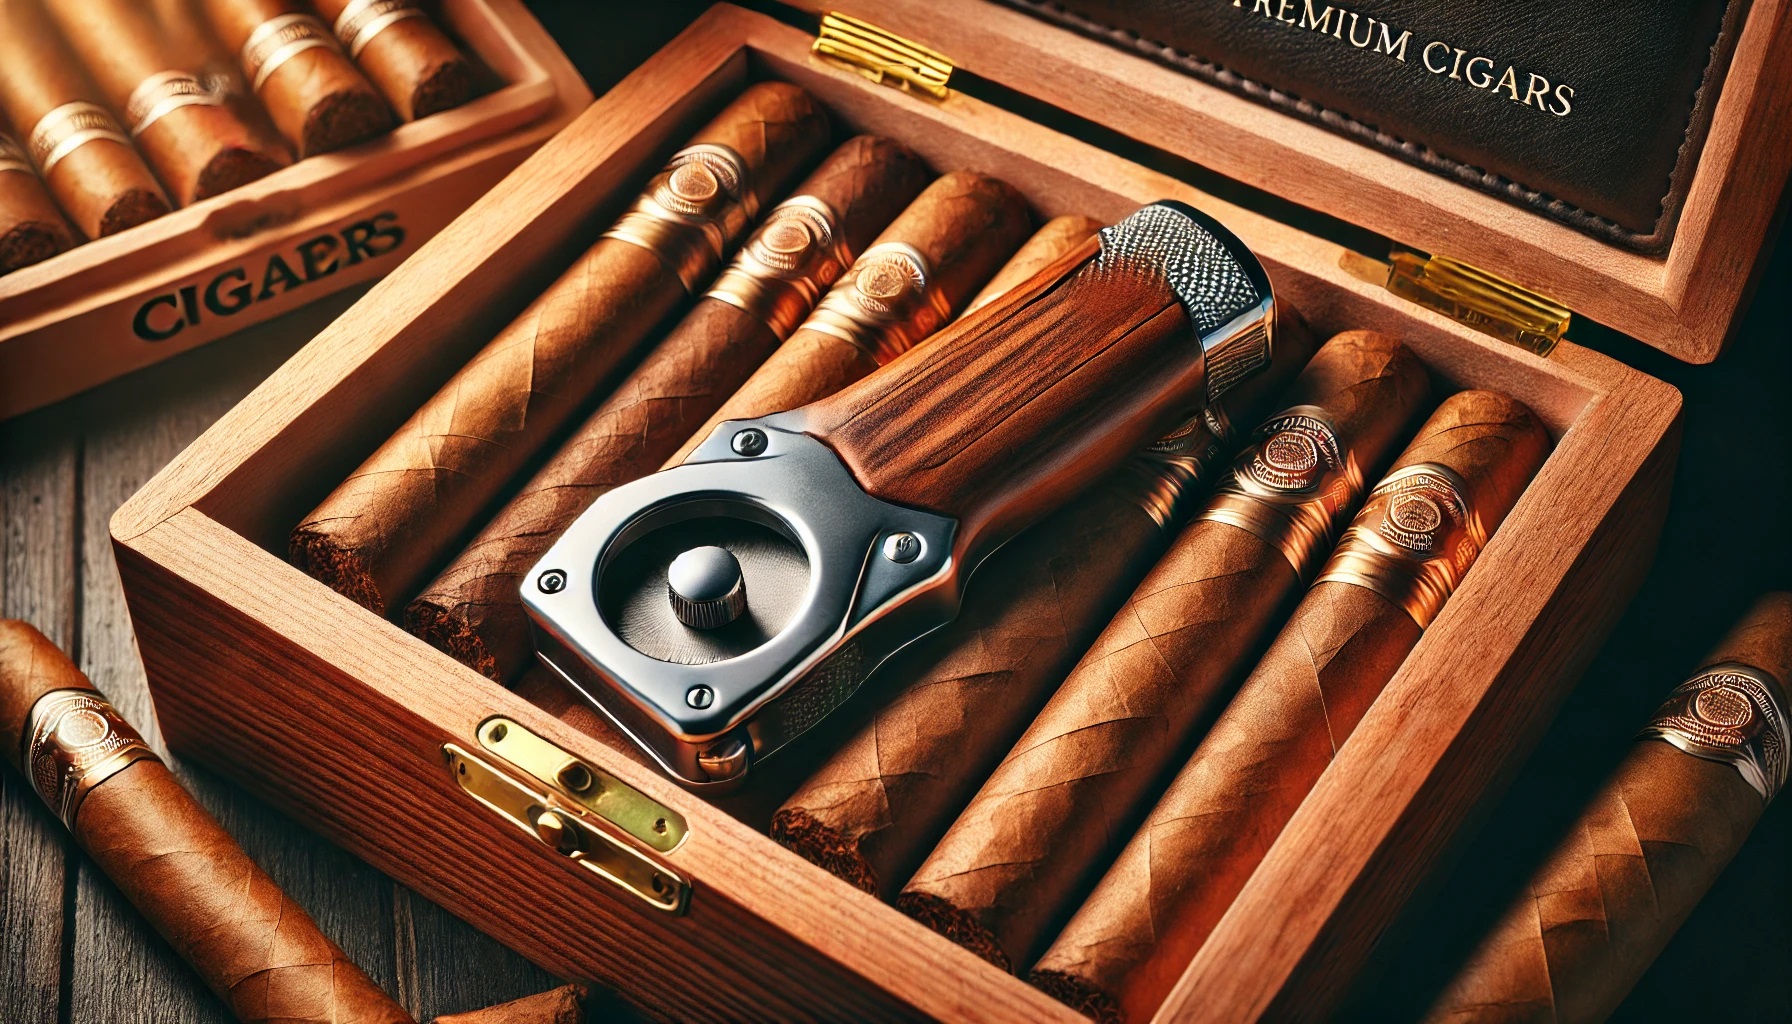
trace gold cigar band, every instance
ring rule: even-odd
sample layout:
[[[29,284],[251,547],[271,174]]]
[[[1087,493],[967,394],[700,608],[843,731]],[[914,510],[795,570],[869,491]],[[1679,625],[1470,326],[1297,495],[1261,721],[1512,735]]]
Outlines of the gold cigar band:
[[[1222,416],[1219,420],[1204,413],[1185,422],[1170,434],[1154,442],[1138,455],[1126,461],[1108,482],[1109,486],[1141,507],[1158,527],[1166,529],[1181,521],[1186,505],[1199,493],[1223,455],[1230,439],[1221,432],[1229,430]]]
[[[133,138],[140,136],[162,117],[182,107],[193,105],[221,105],[224,101],[223,95],[207,87],[193,74],[181,71],[167,70],[148,77],[133,90],[126,105],[125,120],[131,125],[130,133]]]
[[[634,244],[658,255],[679,277],[688,292],[694,295],[717,269],[729,249],[744,233],[758,213],[758,201],[744,160],[729,147],[704,143],[679,151],[604,237]]]
[[[705,296],[727,302],[763,321],[779,340],[789,337],[827,288],[831,287],[855,258],[837,227],[837,215],[825,201],[807,195],[794,197],[774,208],[728,268],[716,280]]]
[[[1281,552],[1302,581],[1310,578],[1331,547],[1342,522],[1364,493],[1363,473],[1354,453],[1341,444],[1328,412],[1316,406],[1295,406],[1273,416],[1256,431],[1256,441],[1237,457],[1200,519],[1231,525],[1250,532]]]
[[[1421,628],[1429,627],[1486,543],[1486,531],[1467,497],[1470,489],[1456,472],[1438,463],[1419,463],[1391,473],[1373,490],[1316,582],[1339,582],[1367,588],[1404,609]]]
[[[870,247],[851,267],[844,278],[825,295],[802,326],[857,345],[882,366],[907,350],[950,320],[951,306],[934,281],[925,255],[903,242],[886,242]]]
[[[107,110],[91,102],[77,101],[61,105],[44,115],[29,136],[30,155],[46,178],[60,161],[87,143],[102,140],[112,141],[128,147],[131,143],[117,122]]]
[[[1785,690],[1771,674],[1741,663],[1725,662],[1707,667],[1675,689],[1638,737],[1660,739],[1693,756],[1731,766],[1769,803],[1786,783],[1792,736]]]
[[[316,18],[308,14],[290,13],[271,18],[255,28],[242,46],[241,61],[252,90],[258,93],[272,74],[285,63],[302,52],[316,48],[337,49],[337,38]]]
[[[4,133],[0,133],[0,172],[13,171],[30,174],[36,173],[23,150],[16,141]]]
[[[352,58],[357,58],[372,39],[392,25],[410,18],[428,18],[415,0],[352,0],[342,10],[334,23],[334,34]]]
[[[38,794],[72,831],[81,805],[89,792],[137,760],[161,760],[106,700],[91,690],[57,690],[44,694],[32,707],[24,735],[24,761]]]

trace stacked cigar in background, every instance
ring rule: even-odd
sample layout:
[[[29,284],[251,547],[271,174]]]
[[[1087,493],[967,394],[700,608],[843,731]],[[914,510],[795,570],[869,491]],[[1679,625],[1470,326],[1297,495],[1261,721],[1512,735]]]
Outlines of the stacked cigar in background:
[[[0,274],[40,261],[83,241],[108,236],[259,178],[293,161],[370,139],[405,121],[458,105],[474,95],[480,82],[473,62],[429,19],[417,0],[98,0],[0,0]]]

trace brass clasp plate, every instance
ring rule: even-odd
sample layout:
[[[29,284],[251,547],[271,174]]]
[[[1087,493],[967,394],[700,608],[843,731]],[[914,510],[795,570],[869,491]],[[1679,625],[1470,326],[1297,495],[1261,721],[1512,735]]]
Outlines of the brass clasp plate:
[[[1383,286],[1396,295],[1444,315],[1474,329],[1543,356],[1548,356],[1566,333],[1571,322],[1572,312],[1560,303],[1477,268],[1446,257],[1396,250],[1385,263],[1347,250],[1339,265],[1355,276]]]
[[[817,55],[858,72],[873,81],[943,100],[949,93],[948,83],[954,68],[952,61],[940,53],[864,21],[835,13],[824,14],[812,51]]]
[[[659,910],[679,915],[687,909],[692,885],[651,854],[673,851],[688,832],[684,818],[607,773],[579,759],[509,719],[496,717],[483,722],[477,732],[482,751],[474,752],[452,742],[442,745],[447,767],[465,793],[512,824],[577,865],[617,885]]]

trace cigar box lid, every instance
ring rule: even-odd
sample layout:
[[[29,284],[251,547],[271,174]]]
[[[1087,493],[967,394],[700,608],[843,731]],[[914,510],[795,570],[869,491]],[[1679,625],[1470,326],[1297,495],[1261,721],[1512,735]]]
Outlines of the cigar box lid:
[[[1228,179],[1373,232],[1400,254],[1383,269],[1367,261],[1353,269],[1361,275],[1383,274],[1394,291],[1538,351],[1546,351],[1575,316],[1603,324],[1690,363],[1715,360],[1740,319],[1792,165],[1792,63],[1773,57],[1792,44],[1792,0],[1758,0],[1748,5],[1671,242],[1660,255],[1637,252],[1195,77],[1130,50],[1080,34],[991,0],[786,0],[784,7],[816,20],[823,55],[878,69],[887,81],[950,103],[953,89],[973,91],[990,83],[1187,160]]]

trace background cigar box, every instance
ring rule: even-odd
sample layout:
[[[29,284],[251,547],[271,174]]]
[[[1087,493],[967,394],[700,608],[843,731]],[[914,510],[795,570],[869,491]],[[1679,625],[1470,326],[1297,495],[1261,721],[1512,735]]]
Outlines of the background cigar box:
[[[457,108],[404,124],[371,142],[303,160],[241,187],[115,235],[88,242],[39,264],[0,277],[0,418],[16,415],[388,272],[591,102],[591,92],[558,47],[518,0],[442,0],[434,15],[496,78],[484,94]]]
[[[964,73],[935,91],[946,66],[875,29],[829,23],[821,51],[881,55],[884,85],[815,52],[814,19],[717,6],[636,71],[305,348],[116,514],[112,536],[163,732],[175,750],[216,767],[555,973],[614,986],[642,1006],[678,1018],[1077,1020],[1070,1010],[771,842],[762,813],[684,791],[612,740],[583,733],[310,580],[282,557],[290,528],[583,247],[691,129],[753,79],[786,79],[812,90],[847,131],[876,131],[910,144],[938,168],[993,173],[1025,192],[1037,218],[1080,212],[1110,221],[1155,198],[1187,200],[1231,226],[1264,260],[1278,289],[1324,335],[1355,327],[1392,332],[1418,353],[1443,389],[1494,387],[1530,405],[1549,427],[1555,450],[1470,574],[1373,706],[1158,1014],[1163,1019],[1323,1015],[1466,817],[1504,783],[1624,608],[1652,557],[1677,446],[1679,397],[1670,386],[1568,340],[1551,346],[1550,304],[1470,268],[1412,258],[1399,288],[1443,280],[1426,300],[1528,345],[1499,340],[1389,290],[1385,264],[1178,181],[1211,176],[1159,152],[1152,170],[1013,112],[1039,100],[1412,246],[1434,246],[1562,297],[1578,311],[1687,358],[1714,356],[1745,286],[1792,149],[1757,120],[1785,107],[1789,85],[1766,58],[1787,33],[1783,4],[1754,4],[1674,248],[1665,260],[1643,260],[1233,97],[990,4],[887,1],[848,9],[959,58]],[[572,760],[592,771],[627,812],[667,826],[604,849],[642,871],[599,875],[503,818],[477,794],[532,791],[574,801],[558,768]]]

